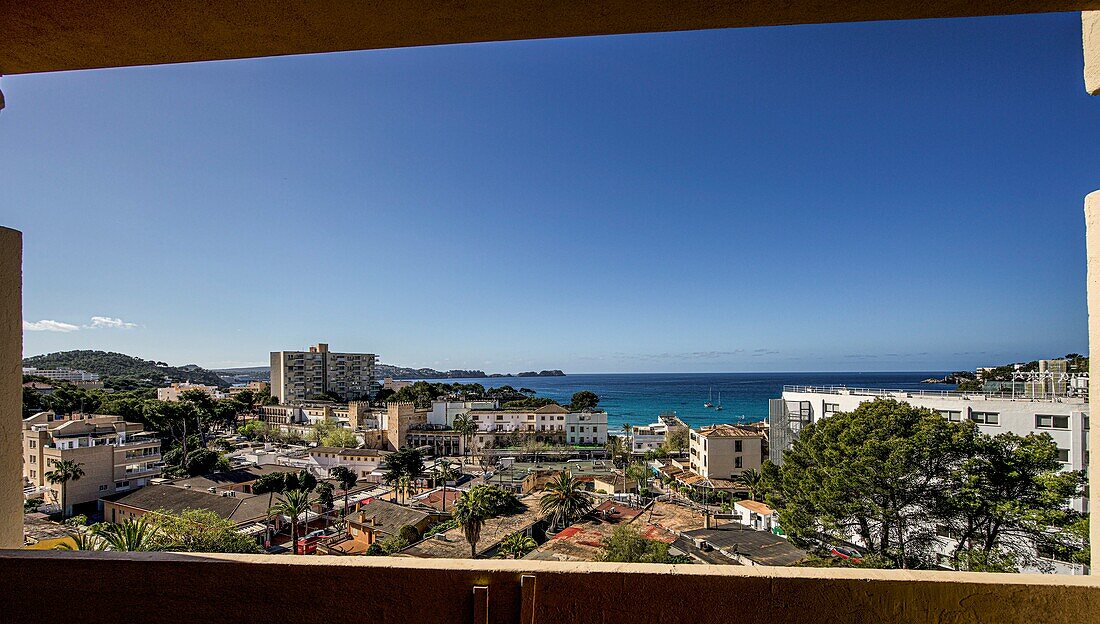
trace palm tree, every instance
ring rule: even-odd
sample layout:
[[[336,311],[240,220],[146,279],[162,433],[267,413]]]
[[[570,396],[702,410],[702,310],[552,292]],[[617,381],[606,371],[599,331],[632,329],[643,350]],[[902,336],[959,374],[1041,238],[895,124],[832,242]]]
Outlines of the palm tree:
[[[56,485],[60,485],[62,518],[66,515],[66,497],[67,483],[71,481],[78,481],[85,474],[83,468],[84,464],[71,460],[53,460],[54,469],[44,475],[49,482]]]
[[[540,500],[540,509],[554,518],[552,526],[562,528],[589,512],[593,506],[592,498],[583,488],[582,482],[572,476],[569,470],[565,470],[544,486],[544,493]]]
[[[513,534],[502,541],[499,546],[499,553],[504,558],[519,559],[534,550],[538,545],[532,538],[521,532]]]
[[[763,494],[764,479],[762,473],[755,469],[747,469],[733,479],[734,482],[739,484],[749,492],[751,500],[755,501],[757,496]]]
[[[405,503],[413,492],[412,478],[407,474],[401,474],[396,481],[395,494],[400,493],[402,498],[402,502]]]
[[[97,530],[97,534],[106,544],[106,549],[116,551],[147,551],[156,549],[155,539],[158,532],[156,525],[148,522],[145,516],[134,519],[130,519],[120,524],[110,524]]]
[[[465,536],[471,548],[471,558],[476,558],[477,553],[476,546],[485,521],[491,517],[491,505],[485,493],[487,488],[483,486],[477,486],[463,493],[455,503],[452,512],[452,517],[462,528]]]
[[[456,475],[450,462],[444,460],[437,463],[433,471],[433,480],[437,483],[442,480],[442,512],[446,512],[447,481],[454,479]]]
[[[354,471],[345,466],[339,466],[332,468],[329,472],[330,476],[338,481],[344,492],[344,504],[343,515],[347,517],[348,511],[349,490],[357,484],[358,477]]]
[[[462,467],[464,468],[470,451],[470,447],[472,443],[472,436],[478,431],[478,426],[467,413],[463,413],[456,416],[452,424],[454,430],[461,435],[463,443],[463,460]]]
[[[67,534],[71,542],[62,542],[56,546],[56,550],[79,551],[101,551],[106,549],[106,544],[103,539],[93,531],[83,530],[78,530]]]
[[[309,491],[301,489],[294,489],[281,494],[279,502],[268,511],[277,514],[289,516],[291,526],[292,552],[297,555],[298,527],[299,517],[308,512],[314,502],[310,497]]]
[[[648,489],[646,481],[649,473],[648,469],[642,463],[632,463],[626,467],[624,473],[627,478],[637,481],[639,485],[639,493],[640,495]]]

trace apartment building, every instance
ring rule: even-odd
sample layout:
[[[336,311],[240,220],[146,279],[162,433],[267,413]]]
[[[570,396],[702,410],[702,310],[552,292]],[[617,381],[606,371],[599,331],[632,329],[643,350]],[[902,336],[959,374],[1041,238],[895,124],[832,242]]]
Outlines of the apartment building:
[[[689,431],[689,465],[691,471],[707,479],[714,480],[729,480],[749,469],[759,469],[766,456],[766,430],[758,426],[742,426],[726,424],[718,424]]]
[[[157,398],[161,401],[178,402],[182,394],[186,392],[193,391],[201,392],[209,396],[214,399],[224,399],[227,395],[219,387],[200,384],[195,384],[188,382],[174,382],[170,386],[157,389]]]
[[[277,405],[261,406],[257,408],[258,417],[269,424],[276,425],[298,424],[305,425],[314,425],[321,421],[335,421],[337,424],[355,429],[371,429],[378,428],[379,412],[372,410],[367,401],[352,401],[347,403],[307,402],[285,405]]]
[[[454,417],[461,413],[467,414],[478,429],[469,440],[475,449],[515,446],[526,440],[548,444],[578,446],[604,446],[607,441],[607,413],[601,411],[587,412],[572,412],[565,407],[554,404],[535,409],[527,408],[501,408],[497,401],[454,401],[440,400],[433,403],[432,408],[413,418],[410,405],[404,409],[408,419],[404,431],[395,434],[394,439],[415,446],[430,446],[437,449],[439,453],[457,455],[465,452],[465,439],[453,429]]]
[[[49,482],[46,476],[56,462],[70,460],[80,464],[85,475],[66,484],[64,505],[68,514],[74,506],[97,501],[101,497],[142,487],[162,472],[160,440],[144,431],[141,424],[127,422],[118,416],[85,414],[57,415],[51,412],[41,412],[24,419],[22,432],[23,454],[23,474],[25,483],[41,492],[51,492],[51,497],[61,505],[61,486]]]
[[[347,467],[356,474],[360,482],[368,483],[376,483],[381,482],[383,474],[381,469],[388,452],[374,449],[358,449],[340,448],[319,446],[307,450],[308,465],[304,467],[314,474],[323,477],[328,477],[332,469],[338,466]]]
[[[78,369],[63,368],[53,369],[39,369],[31,367],[24,367],[22,371],[24,375],[43,377],[55,381],[61,381],[74,383],[85,382],[98,382],[101,377],[97,374]]]
[[[657,422],[648,425],[634,426],[631,433],[631,451],[635,454],[643,454],[649,451],[655,451],[664,446],[671,436],[681,431],[688,431],[688,426],[674,413],[664,413],[659,415]]]
[[[982,432],[992,435],[1008,432],[1023,436],[1034,433],[1048,433],[1058,445],[1060,459],[1067,470],[1083,470],[1088,465],[1088,426],[1089,406],[1085,398],[1046,395],[1041,398],[1020,397],[939,391],[914,391],[833,387],[785,386],[780,399],[771,399],[769,409],[770,459],[779,465],[783,460],[783,451],[792,444],[801,428],[837,412],[850,412],[863,403],[880,398],[894,399],[917,407],[931,409],[952,421],[973,421]],[[1077,500],[1073,506],[1080,511],[1087,511],[1087,500]]]
[[[306,351],[279,351],[270,353],[271,380],[270,385],[272,395],[278,397],[280,403],[291,403],[309,400],[328,393],[342,401],[357,400],[371,397],[375,375],[376,355],[363,353],[339,353],[330,351],[328,344],[320,343]]]

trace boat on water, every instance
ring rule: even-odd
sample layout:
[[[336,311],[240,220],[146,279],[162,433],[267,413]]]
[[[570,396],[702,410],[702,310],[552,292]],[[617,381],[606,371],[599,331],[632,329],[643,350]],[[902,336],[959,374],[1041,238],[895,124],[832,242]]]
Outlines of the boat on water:
[[[714,407],[715,411],[721,411],[724,409],[721,402],[721,392],[719,389],[718,396],[718,401],[716,405]]]
[[[708,393],[708,400],[703,404],[704,408],[711,408],[714,406],[713,401],[713,386],[710,386]]]

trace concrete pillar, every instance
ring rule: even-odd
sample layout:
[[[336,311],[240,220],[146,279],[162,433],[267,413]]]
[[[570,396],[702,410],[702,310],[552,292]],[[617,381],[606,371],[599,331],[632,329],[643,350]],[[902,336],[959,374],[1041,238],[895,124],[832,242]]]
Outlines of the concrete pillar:
[[[1096,191],[1085,197],[1087,278],[1088,331],[1089,347],[1089,393],[1091,400],[1096,400],[1100,395],[1100,191]],[[1089,507],[1090,513],[1100,510],[1100,421],[1097,427],[1090,427],[1089,436],[1090,459],[1088,467]],[[1093,569],[1100,572],[1100,516],[1090,520],[1090,535],[1091,553]],[[1096,352],[1091,351],[1093,346],[1099,347]]]
[[[21,358],[22,352],[22,236],[19,231],[0,227],[0,548],[20,548],[22,544],[22,451],[21,434],[22,386]]]
[[[1082,13],[1082,28],[1084,63],[1084,77],[1086,91],[1092,95],[1100,95],[1100,11],[1087,11]]]

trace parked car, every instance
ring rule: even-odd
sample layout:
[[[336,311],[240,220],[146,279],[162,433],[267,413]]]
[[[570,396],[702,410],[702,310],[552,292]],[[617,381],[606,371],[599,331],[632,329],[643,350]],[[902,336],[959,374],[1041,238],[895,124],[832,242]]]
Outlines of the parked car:
[[[862,557],[861,553],[854,549],[843,546],[833,546],[830,551],[831,554],[842,559],[847,560],[853,563],[862,563]]]

